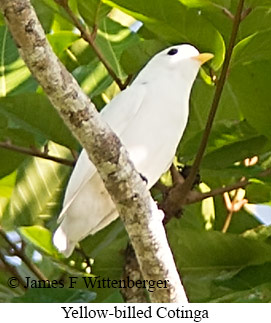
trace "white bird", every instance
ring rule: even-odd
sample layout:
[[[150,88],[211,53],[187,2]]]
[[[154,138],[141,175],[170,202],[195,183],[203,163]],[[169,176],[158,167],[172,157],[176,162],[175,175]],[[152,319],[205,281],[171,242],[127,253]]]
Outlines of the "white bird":
[[[187,44],[169,47],[155,55],[142,70],[138,75],[130,87],[120,93],[102,110],[101,116],[118,136],[128,152],[129,156],[138,172],[147,179],[148,190],[155,184],[163,173],[167,171],[173,160],[179,142],[186,126],[189,110],[189,100],[191,89],[200,67],[205,62],[212,58],[212,54],[206,53],[200,54],[196,48]],[[88,158],[86,151],[82,150],[69,181],[66,191],[62,210],[58,220],[61,224],[56,231],[53,238],[54,244],[66,257],[70,256],[77,242],[89,235],[97,232],[106,226],[118,217],[118,212],[103,182],[94,165]]]

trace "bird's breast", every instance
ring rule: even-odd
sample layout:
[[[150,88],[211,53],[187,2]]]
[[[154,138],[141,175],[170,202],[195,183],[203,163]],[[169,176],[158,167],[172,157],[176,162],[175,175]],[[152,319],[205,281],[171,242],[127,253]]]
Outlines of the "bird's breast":
[[[170,99],[164,100],[158,99],[158,95],[152,95],[145,99],[141,108],[136,115],[130,122],[127,128],[121,136],[121,140],[128,150],[130,157],[138,171],[147,178],[149,187],[151,187],[167,169],[175,154],[179,142],[186,126],[188,115],[188,102],[180,98],[166,96]]]

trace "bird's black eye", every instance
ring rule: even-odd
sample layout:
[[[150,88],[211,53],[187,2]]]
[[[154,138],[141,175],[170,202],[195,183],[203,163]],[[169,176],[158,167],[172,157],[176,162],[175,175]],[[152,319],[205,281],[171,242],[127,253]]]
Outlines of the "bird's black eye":
[[[174,55],[178,53],[178,49],[174,48],[173,48],[169,50],[167,54],[170,55]]]

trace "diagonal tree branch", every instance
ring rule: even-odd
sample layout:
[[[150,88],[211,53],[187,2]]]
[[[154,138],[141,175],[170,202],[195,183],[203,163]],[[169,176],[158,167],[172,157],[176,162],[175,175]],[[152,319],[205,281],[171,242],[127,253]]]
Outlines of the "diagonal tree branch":
[[[0,7],[4,15],[7,24],[25,62],[44,90],[53,105],[78,140],[85,149],[101,175],[107,189],[115,203],[129,235],[139,263],[143,278],[147,280],[168,280],[168,288],[162,289],[157,288],[154,292],[150,293],[150,297],[153,302],[188,302],[177,271],[172,254],[169,247],[162,221],[163,216],[152,199],[143,181],[128,158],[128,154],[118,138],[101,118],[88,96],[83,93],[75,79],[71,76],[52,51],[47,41],[46,37],[34,10],[29,0],[0,0]]]
[[[190,170],[189,176],[185,180],[184,184],[180,185],[176,185],[175,189],[171,190],[164,204],[163,209],[167,209],[169,212],[168,216],[174,215],[179,210],[191,188],[196,177],[204,153],[207,145],[208,140],[214,120],[226,79],[228,72],[230,62],[238,31],[241,20],[242,13],[244,4],[244,0],[240,0],[237,9],[233,22],[233,26],[231,36],[225,58],[220,77],[217,84],[212,104],[203,136],[193,165]]]

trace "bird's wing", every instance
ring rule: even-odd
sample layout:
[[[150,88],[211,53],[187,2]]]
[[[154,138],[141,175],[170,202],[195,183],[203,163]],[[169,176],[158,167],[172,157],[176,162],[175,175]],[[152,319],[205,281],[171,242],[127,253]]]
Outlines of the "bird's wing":
[[[57,221],[59,223],[62,221],[65,214],[67,210],[76,197],[80,190],[93,175],[96,171],[96,169],[92,162],[90,161],[86,152],[85,149],[83,149],[76,163],[76,165],[72,173],[67,186],[63,203],[63,207]]]
[[[134,84],[129,88],[125,89],[121,94],[114,97],[112,101],[101,111],[102,118],[106,121],[114,132],[119,136],[124,132],[129,125],[130,122],[134,117],[140,109],[143,101],[146,94],[146,86],[143,84]]]
[[[115,133],[119,136],[122,134],[129,125],[130,120],[136,115],[144,99],[146,88],[142,85],[136,85],[125,90],[114,98],[101,112],[102,119],[106,121]],[[67,210],[76,197],[80,190],[92,177],[96,171],[96,167],[94,165],[89,159],[85,150],[83,149],[79,157],[70,179],[66,191],[62,209],[57,222],[61,222]]]

